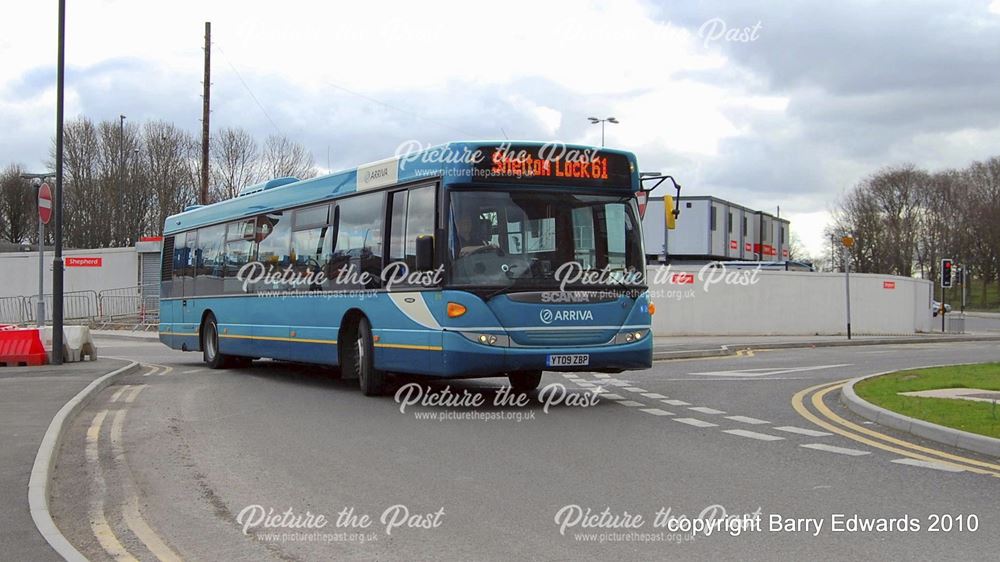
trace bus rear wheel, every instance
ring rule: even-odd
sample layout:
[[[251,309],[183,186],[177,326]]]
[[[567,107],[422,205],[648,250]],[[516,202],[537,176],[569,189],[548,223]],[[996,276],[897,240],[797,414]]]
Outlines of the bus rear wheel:
[[[367,318],[361,317],[357,323],[352,338],[348,338],[348,345],[345,349],[345,360],[344,371],[358,377],[361,390],[367,396],[377,396],[384,393],[385,381],[385,372],[374,368],[374,352],[373,339],[370,324]]]
[[[507,375],[513,390],[520,393],[529,392],[537,389],[541,381],[542,373],[541,369],[536,371],[526,371],[511,373]]]
[[[214,314],[209,313],[203,324],[201,332],[201,345],[203,353],[203,359],[207,366],[212,369],[223,369],[238,366],[238,367],[249,366],[249,362],[246,358],[230,356],[223,354],[219,351],[219,341],[217,321]]]

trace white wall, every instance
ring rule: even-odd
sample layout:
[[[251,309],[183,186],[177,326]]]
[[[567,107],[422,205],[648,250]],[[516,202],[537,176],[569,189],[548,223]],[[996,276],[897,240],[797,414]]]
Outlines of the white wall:
[[[98,291],[106,289],[134,286],[138,283],[138,255],[135,248],[105,248],[86,250],[68,250],[63,252],[64,258],[72,256],[89,257],[102,257],[102,267],[64,267],[64,291],[91,290]],[[37,295],[38,290],[38,252],[12,252],[0,254],[0,297]],[[52,266],[53,252],[47,250],[44,257],[45,269],[45,293],[52,293]]]
[[[656,311],[653,322],[654,334],[658,336],[681,335],[833,335],[846,333],[845,279],[843,274],[773,271],[756,271],[757,284],[744,285],[720,283],[708,284],[711,279],[697,268],[689,269],[650,266],[647,271]],[[851,274],[852,332],[856,334],[889,335],[932,331],[930,304],[932,283],[914,278],[867,274]],[[694,273],[694,284],[678,284],[677,271]],[[754,275],[753,270],[730,270],[726,273],[748,280]],[[895,289],[884,288],[884,282],[894,283]]]

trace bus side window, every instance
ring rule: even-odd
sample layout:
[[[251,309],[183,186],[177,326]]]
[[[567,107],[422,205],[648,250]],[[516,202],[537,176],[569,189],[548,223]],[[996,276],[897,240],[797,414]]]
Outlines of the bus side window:
[[[426,235],[434,236],[435,210],[435,186],[428,186],[414,189],[410,192],[407,212],[405,246],[405,260],[410,271],[414,271],[416,267],[416,241],[419,236]]]
[[[324,281],[331,249],[333,236],[328,223],[329,206],[298,210],[295,214],[295,228],[292,235],[292,256],[297,283],[291,288],[297,291],[317,291],[325,289],[328,284]]]
[[[257,229],[258,251],[257,258],[263,265],[265,274],[279,274],[291,264],[290,252],[291,234],[291,212],[277,211],[258,216]],[[259,286],[258,289],[273,290],[284,290],[290,288],[281,283]]]
[[[175,267],[175,290],[176,296],[194,296],[194,277],[198,260],[197,237],[197,231],[188,231],[185,235],[185,240],[184,245],[180,250],[178,262],[179,267]]]
[[[348,197],[337,204],[338,231],[333,259],[335,269],[331,273],[335,281],[339,273],[346,269],[341,287],[354,288],[362,288],[358,281],[365,280],[363,288],[377,288],[381,286],[382,250],[382,226],[384,214],[384,192]],[[363,278],[360,273],[366,274]]]
[[[389,250],[388,259],[389,263],[403,261],[406,257],[406,247],[408,243],[406,236],[407,200],[408,192],[404,190],[390,194],[390,202],[391,212],[389,235]]]
[[[217,295],[222,293],[222,285],[223,259],[222,251],[225,242],[226,230],[225,224],[205,227],[198,230],[198,246],[200,259],[196,273],[194,289],[196,295]]]
[[[226,243],[224,248],[223,289],[224,294],[243,293],[243,281],[237,277],[242,267],[251,261],[254,251],[254,243],[255,221],[251,219],[227,224]]]

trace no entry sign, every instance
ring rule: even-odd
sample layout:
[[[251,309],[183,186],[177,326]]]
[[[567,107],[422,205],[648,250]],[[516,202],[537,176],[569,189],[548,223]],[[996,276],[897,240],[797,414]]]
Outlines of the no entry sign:
[[[38,210],[40,221],[44,224],[48,224],[51,218],[52,210],[52,196],[50,188],[47,183],[42,183],[38,191]]]
[[[635,194],[637,200],[638,208],[640,219],[644,217],[645,210],[647,205],[648,193],[644,191],[636,191]]]

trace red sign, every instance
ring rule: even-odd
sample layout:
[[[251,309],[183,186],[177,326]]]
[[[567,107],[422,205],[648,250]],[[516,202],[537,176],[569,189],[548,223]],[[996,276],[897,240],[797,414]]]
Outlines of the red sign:
[[[646,208],[648,197],[648,193],[645,191],[639,191],[635,192],[636,197],[640,219],[644,218],[644,213]]]
[[[752,244],[748,242],[746,244],[745,242],[744,251],[747,252],[752,252],[753,250]]]
[[[789,256],[789,252],[787,249],[783,249],[782,252],[783,257],[787,258]]]
[[[886,289],[892,290],[896,288],[896,283],[893,281],[884,281],[883,284],[883,288]]]
[[[761,255],[768,256],[776,256],[776,249],[770,245],[766,245],[754,244],[753,251]]]
[[[695,279],[693,273],[676,273],[672,275],[670,280],[671,284],[694,284]]]
[[[730,249],[733,250],[737,250],[738,248],[738,242],[735,240],[731,240],[730,243]]]
[[[52,210],[52,196],[50,188],[47,183],[42,183],[38,190],[38,210],[40,221],[44,224],[48,224],[51,218]]]
[[[102,267],[103,263],[103,257],[65,257],[65,267]]]

